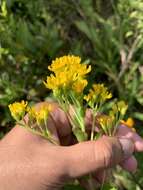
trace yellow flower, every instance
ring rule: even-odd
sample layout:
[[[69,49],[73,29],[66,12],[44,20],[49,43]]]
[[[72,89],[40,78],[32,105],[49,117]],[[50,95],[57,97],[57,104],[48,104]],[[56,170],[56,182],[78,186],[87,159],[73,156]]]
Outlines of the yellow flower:
[[[29,121],[36,122],[40,125],[41,125],[45,122],[47,121],[49,113],[52,109],[51,105],[43,105],[38,111],[33,107],[29,107],[27,108],[27,112],[29,117]]]
[[[68,56],[64,56],[59,58],[56,58],[56,60],[51,62],[53,63],[51,65],[47,68],[52,71],[56,76],[60,73],[67,72],[67,73],[71,72],[74,77],[83,76],[90,72],[91,70],[91,66],[87,67],[89,66],[85,64],[81,64],[81,58],[77,56],[69,55]]]
[[[47,121],[49,114],[49,113],[52,109],[51,105],[47,106],[48,105],[43,105],[40,109],[40,110],[36,112],[36,117],[35,115],[36,119],[38,125],[42,125],[47,122]]]
[[[91,65],[88,66],[87,64],[79,64],[75,66],[72,66],[71,68],[77,77],[83,77],[91,71]]]
[[[60,71],[65,70],[66,66],[68,69],[68,67],[73,65],[75,66],[80,64],[81,60],[81,58],[77,56],[69,55],[68,56],[64,56],[59,58],[55,58],[57,59],[53,61],[52,62],[51,66],[48,67],[48,69],[54,72],[62,72]]]
[[[85,77],[85,75],[91,71],[91,66],[87,67],[89,66],[84,64],[79,63],[81,62],[81,58],[77,56],[69,55],[68,56],[64,56],[56,59],[56,60],[52,62],[51,66],[47,67],[55,74],[50,74],[52,75],[48,76],[46,82],[44,82],[45,86],[50,89],[54,91],[56,91],[62,89],[67,90],[72,89],[76,91],[77,93],[81,93],[87,84],[87,80],[83,78]]]
[[[44,80],[44,86],[45,84],[46,88],[53,90],[53,91],[59,89],[57,88],[62,88],[60,87],[64,86],[64,84],[68,82],[66,79],[66,77],[61,75],[61,74],[57,77],[52,74],[51,75],[47,77],[47,81],[45,82]]]
[[[28,103],[26,101],[22,100],[21,102],[16,102],[12,104],[11,104],[8,106],[10,110],[12,116],[16,121],[20,121],[24,116],[26,111],[26,108]]]
[[[27,111],[29,119],[29,121],[33,123],[36,119],[37,112],[36,111],[34,107],[27,107]]]
[[[135,122],[134,121],[132,118],[128,118],[125,122],[125,120],[121,120],[121,124],[125,125],[130,128],[135,132],[136,130],[134,127]]]
[[[128,108],[128,106],[124,101],[120,101],[116,103],[115,103],[112,108],[112,109],[114,113],[119,112],[120,112],[120,113],[122,116],[125,115],[126,112]]]
[[[80,79],[82,80],[78,80],[73,84],[72,88],[75,92],[79,93],[83,93],[82,92],[87,85],[88,83],[86,79]]]
[[[108,134],[109,130],[111,133],[111,130],[113,126],[113,118],[107,115],[102,115],[98,117],[97,120],[103,130],[104,130],[105,134]]]
[[[93,105],[93,104],[98,103],[103,103],[108,99],[112,98],[112,94],[109,92],[108,91],[107,87],[104,87],[104,84],[93,84],[92,89],[90,89],[89,94],[85,96],[84,95],[84,99],[88,102]]]

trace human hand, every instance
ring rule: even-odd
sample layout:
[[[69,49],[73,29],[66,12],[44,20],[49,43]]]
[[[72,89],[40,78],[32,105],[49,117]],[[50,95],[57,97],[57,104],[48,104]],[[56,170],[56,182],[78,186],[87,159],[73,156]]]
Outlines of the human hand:
[[[97,181],[101,178],[104,171],[118,164],[127,170],[132,171],[136,171],[137,163],[135,159],[132,155],[134,151],[143,151],[143,140],[135,133],[134,133],[129,129],[124,126],[121,126],[118,131],[117,138],[113,137],[103,137],[96,141],[89,141],[77,144],[74,145],[74,139],[71,132],[71,128],[67,118],[63,111],[56,105],[54,105],[54,109],[48,121],[48,125],[53,135],[54,140],[60,145],[54,145],[42,138],[29,132],[25,129],[18,126],[14,127],[0,142],[0,164],[1,162],[0,171],[0,182],[2,190],[10,190],[8,189],[17,190],[51,190],[58,189],[64,185],[68,181],[72,179],[77,178],[90,173],[93,173]],[[90,131],[91,116],[90,112],[87,111],[86,118],[86,126]]]

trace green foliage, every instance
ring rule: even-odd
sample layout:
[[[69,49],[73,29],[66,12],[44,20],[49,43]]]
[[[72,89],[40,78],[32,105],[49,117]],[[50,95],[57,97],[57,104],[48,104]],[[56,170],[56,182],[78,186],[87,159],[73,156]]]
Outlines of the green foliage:
[[[57,56],[71,53],[82,56],[84,60],[90,61],[92,68],[92,72],[89,77],[90,87],[94,81],[104,82],[109,87],[115,96],[128,102],[129,106],[129,115],[137,120],[137,130],[141,136],[143,134],[143,130],[140,126],[143,119],[143,57],[142,53],[143,49],[143,14],[142,12],[143,4],[142,0],[120,0],[116,1],[110,0],[68,0],[70,1],[62,0],[35,0],[1,0],[0,3],[0,114],[0,125],[2,126],[0,136],[2,137],[7,131],[12,122],[11,118],[7,109],[7,105],[12,102],[23,98],[36,102],[42,100],[46,95],[49,96],[49,92],[45,91],[42,82],[48,71],[47,68],[48,63]],[[118,181],[129,180],[130,189],[142,189],[143,173],[141,168],[136,178],[126,174],[122,171],[118,173]],[[142,164],[143,157],[137,155],[138,158]],[[123,188],[128,189],[125,182]]]
[[[102,188],[102,190],[117,190],[117,188],[112,186],[108,184],[104,184]]]
[[[130,1],[132,0],[125,1],[120,0],[117,4],[112,4],[112,13],[105,17],[101,12],[97,12],[94,7],[92,1],[82,1],[79,3],[80,11],[78,8],[77,10],[81,16],[81,18],[75,21],[75,25],[80,32],[82,32],[84,37],[86,37],[85,44],[90,42],[92,50],[88,52],[92,61],[92,65],[94,66],[93,73],[97,72],[97,77],[101,74],[100,80],[109,83],[112,90],[120,99],[123,99],[128,102],[130,109],[130,115],[135,118],[142,120],[142,116],[141,109],[143,104],[142,99],[143,101],[142,84],[142,80],[143,75],[142,66],[142,56],[141,52],[143,48],[143,35],[142,30],[143,22],[141,8],[143,5],[142,1]],[[83,51],[83,55],[87,52]]]
[[[37,95],[39,92],[39,88],[42,88],[42,78],[46,75],[47,71],[47,63],[50,62],[51,58],[54,57],[63,43],[59,36],[59,31],[58,33],[57,27],[54,23],[42,1],[37,1],[33,3],[33,1],[14,1],[10,2],[2,1],[1,3],[0,26],[0,104],[3,110],[11,102],[22,97],[28,97],[29,99],[38,100],[42,97],[43,90]]]
[[[74,189],[79,190],[86,190],[84,189],[78,185],[67,185],[62,189],[65,190],[76,190]]]

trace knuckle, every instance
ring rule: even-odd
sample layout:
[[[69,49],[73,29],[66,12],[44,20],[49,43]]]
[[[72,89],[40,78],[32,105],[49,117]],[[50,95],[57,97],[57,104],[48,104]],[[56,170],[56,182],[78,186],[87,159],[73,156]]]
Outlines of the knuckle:
[[[105,140],[104,143],[103,152],[104,164],[105,168],[107,168],[111,166],[113,158],[113,154],[112,143],[111,145],[110,141]]]
[[[98,165],[99,169],[103,169],[111,167],[113,160],[113,147],[111,142],[108,138],[104,137],[106,138],[101,138],[98,142],[97,146],[93,146],[93,157],[94,163],[98,163]]]

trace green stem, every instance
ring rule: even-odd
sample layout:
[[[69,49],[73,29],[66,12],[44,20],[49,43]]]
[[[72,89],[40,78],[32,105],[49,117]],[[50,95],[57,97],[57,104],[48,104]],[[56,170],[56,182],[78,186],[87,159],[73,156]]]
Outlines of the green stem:
[[[97,112],[97,110],[93,110],[93,120],[92,124],[91,135],[90,140],[94,140],[94,136],[95,128],[95,124]]]
[[[116,132],[120,122],[123,118],[124,117],[119,116],[118,120],[117,120],[113,131],[112,136],[115,136]]]
[[[105,182],[106,172],[104,169],[103,174],[103,178],[100,190],[103,190]]]
[[[43,129],[42,129],[41,125],[37,123],[37,125],[43,135],[44,135]],[[30,127],[30,126],[29,125],[29,127]]]
[[[92,174],[89,174],[89,184],[90,190],[95,190],[95,185],[93,183],[93,179]]]
[[[49,130],[48,129],[47,122],[48,121],[44,120],[45,131],[47,136],[50,138],[51,134]]]
[[[56,145],[59,145],[56,141],[51,138],[50,138],[42,133],[39,132],[31,128],[29,128],[31,127],[27,125],[22,123],[17,123],[20,127],[25,128],[29,131],[33,133],[34,134],[38,135],[46,139],[52,143]]]
[[[94,128],[95,122],[95,117],[93,117],[92,127],[90,140],[92,140],[93,142],[94,138],[94,130],[95,126]]]
[[[96,118],[97,110],[94,109],[93,112],[93,120],[92,124],[91,135],[90,140],[93,141],[94,139],[95,125]],[[89,182],[90,190],[95,190],[95,186],[94,186],[93,182],[92,178],[93,179],[91,172],[89,175]]]

